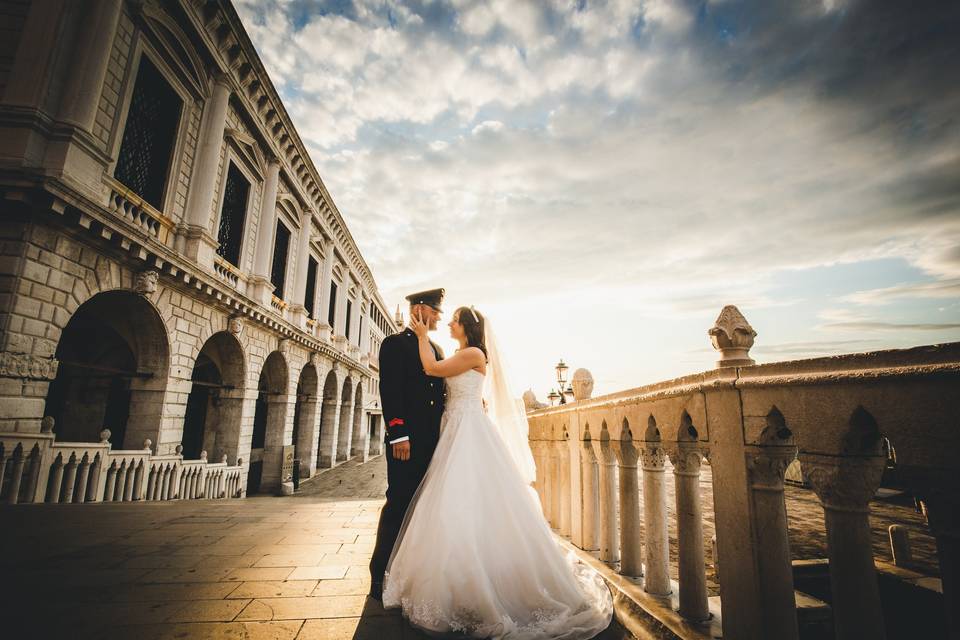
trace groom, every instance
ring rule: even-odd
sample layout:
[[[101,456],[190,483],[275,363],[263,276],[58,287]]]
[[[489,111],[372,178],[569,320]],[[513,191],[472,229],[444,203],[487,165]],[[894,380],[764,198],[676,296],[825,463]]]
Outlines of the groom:
[[[404,332],[386,337],[381,345],[379,354],[380,380],[379,386],[383,415],[387,428],[385,435],[388,483],[386,501],[380,515],[375,546],[370,564],[371,578],[370,597],[381,601],[385,569],[409,504],[427,470],[439,438],[439,427],[444,405],[444,383],[442,379],[425,375],[420,359],[417,335],[408,327]],[[418,315],[431,330],[436,330],[445,291],[441,288],[412,294],[406,298],[410,303],[410,316]],[[430,342],[439,361],[444,358],[438,345]]]

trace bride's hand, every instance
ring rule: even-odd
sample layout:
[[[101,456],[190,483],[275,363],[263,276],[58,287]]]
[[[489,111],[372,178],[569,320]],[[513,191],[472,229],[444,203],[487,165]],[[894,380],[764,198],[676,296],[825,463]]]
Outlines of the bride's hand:
[[[428,327],[421,319],[419,314],[411,314],[411,328],[418,337],[426,338],[428,334]]]

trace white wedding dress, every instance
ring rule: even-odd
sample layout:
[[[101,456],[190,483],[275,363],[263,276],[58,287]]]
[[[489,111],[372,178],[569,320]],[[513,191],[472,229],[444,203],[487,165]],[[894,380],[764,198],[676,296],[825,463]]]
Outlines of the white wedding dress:
[[[485,376],[474,369],[447,379],[447,400],[441,424],[441,437],[428,470],[410,506],[388,564],[383,593],[384,607],[402,607],[403,614],[413,625],[431,634],[519,640],[548,638],[579,640],[594,637],[607,627],[612,617],[612,597],[600,575],[558,546],[542,514],[536,492],[523,479],[494,425],[484,411],[481,396]]]

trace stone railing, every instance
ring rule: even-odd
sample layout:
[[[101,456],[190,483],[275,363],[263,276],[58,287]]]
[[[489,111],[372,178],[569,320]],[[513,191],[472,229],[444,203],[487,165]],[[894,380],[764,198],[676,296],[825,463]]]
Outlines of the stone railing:
[[[716,370],[528,413],[530,442],[537,464],[537,487],[546,518],[562,537],[606,563],[632,604],[676,637],[709,637],[711,624],[729,638],[799,638],[798,623],[784,493],[784,473],[796,459],[824,508],[832,596],[830,604],[837,638],[885,638],[884,619],[868,524],[871,500],[879,487],[885,464],[884,441],[896,448],[897,470],[913,494],[923,501],[938,547],[948,627],[957,635],[957,591],[960,526],[960,343],[757,365],[747,355],[756,335],[734,307],[727,307],[710,333],[721,357]],[[710,604],[707,589],[700,476],[703,463],[711,465],[720,607]],[[671,581],[666,473],[673,470],[678,581]]]
[[[0,501],[12,504],[45,502],[54,503],[119,502],[206,498],[242,498],[245,492],[245,473],[241,460],[234,466],[228,465],[225,458],[218,463],[207,462],[205,451],[199,460],[184,460],[179,445],[175,454],[152,455],[150,440],[145,440],[143,450],[112,450],[109,441],[109,430],[104,430],[98,443],[57,442],[46,423],[44,431],[38,434],[0,433]]]
[[[104,179],[110,190],[109,200],[107,206],[108,210],[145,234],[152,237],[162,244],[166,244],[171,237],[172,223],[138,195],[113,178],[105,177]]]
[[[237,270],[225,260],[219,257],[215,257],[214,266],[215,274],[223,281],[235,288],[236,288],[239,282],[239,274]]]

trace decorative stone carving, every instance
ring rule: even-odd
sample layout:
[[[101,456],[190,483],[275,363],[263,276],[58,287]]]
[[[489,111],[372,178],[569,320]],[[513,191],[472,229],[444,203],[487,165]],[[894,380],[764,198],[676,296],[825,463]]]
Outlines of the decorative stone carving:
[[[227,327],[229,332],[238,338],[241,334],[243,329],[243,322],[242,317],[238,316],[231,316],[228,320]]]
[[[29,354],[22,354],[3,352],[0,356],[0,377],[20,378],[46,380],[53,380],[56,376],[59,362],[52,358],[38,358]]]
[[[698,447],[681,445],[667,451],[667,455],[672,463],[675,475],[684,475],[699,476],[703,455],[702,451]]]
[[[665,450],[661,447],[646,446],[640,451],[641,461],[643,469],[649,471],[661,471],[664,469],[667,456]]]
[[[105,428],[99,434],[101,443],[107,443],[112,434],[109,429]]]
[[[584,368],[578,368],[574,373],[571,380],[571,385],[573,389],[575,401],[579,401],[589,399],[592,395],[594,384],[594,380],[590,371]]]
[[[739,310],[734,305],[728,305],[723,308],[714,325],[708,332],[715,349],[721,353],[720,358],[717,362],[717,367],[731,367],[752,365],[756,362],[748,356],[757,334]]]
[[[51,433],[55,425],[55,419],[51,416],[44,416],[41,420],[41,433]]]
[[[144,270],[136,274],[133,289],[135,293],[145,296],[155,293],[158,285],[159,275],[156,270]]]
[[[805,475],[824,507],[840,511],[869,512],[869,502],[879,487],[885,463],[885,456],[843,457],[811,454],[800,456]]]
[[[619,466],[626,468],[636,468],[638,464],[638,460],[640,456],[640,451],[632,440],[613,440],[610,444]]]
[[[178,444],[177,446],[176,444],[175,451],[176,455],[181,455],[182,457],[183,448],[182,444]]]
[[[783,491],[784,480],[786,469],[796,458],[796,447],[790,446],[769,446],[755,448],[747,453],[746,459],[752,487],[757,490]]]
[[[290,338],[282,338],[278,340],[277,350],[284,355],[288,355],[290,350]]]
[[[143,445],[143,449],[150,451],[152,447],[152,441],[148,438],[144,440]]]
[[[318,367],[320,363],[320,356],[318,351],[312,351],[309,356],[309,363],[315,367]]]
[[[526,411],[533,411],[548,406],[544,403],[539,401],[532,389],[529,389],[524,392],[522,397]]]

